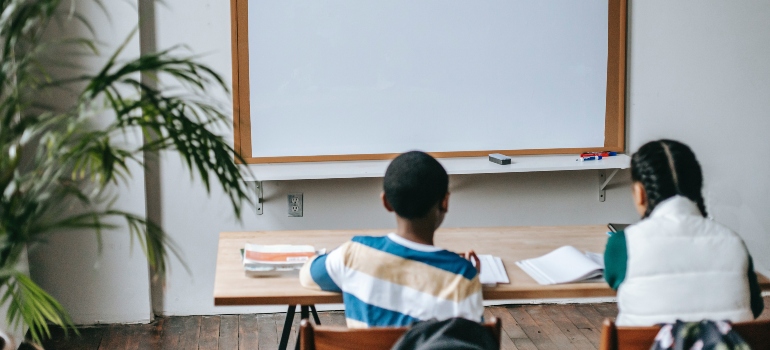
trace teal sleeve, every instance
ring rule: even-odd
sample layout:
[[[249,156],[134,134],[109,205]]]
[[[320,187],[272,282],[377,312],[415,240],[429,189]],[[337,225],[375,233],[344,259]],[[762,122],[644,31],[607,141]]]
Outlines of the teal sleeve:
[[[749,255],[748,278],[750,290],[750,295],[751,309],[754,316],[756,318],[760,316],[764,308],[764,303],[763,299],[761,295],[761,290],[758,281],[758,279],[753,267],[753,259]]]
[[[613,233],[608,239],[604,254],[604,264],[605,262],[604,278],[612,289],[617,290],[624,280],[626,275],[627,264],[628,256],[625,235],[623,231]]]

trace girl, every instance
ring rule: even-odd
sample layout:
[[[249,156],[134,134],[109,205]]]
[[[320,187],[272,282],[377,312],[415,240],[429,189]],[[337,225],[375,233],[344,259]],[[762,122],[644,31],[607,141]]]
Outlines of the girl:
[[[706,218],[707,214],[701,191],[703,179],[699,163],[689,147],[677,141],[661,140],[647,143],[634,154],[631,161],[632,190],[635,207],[642,217],[641,221],[610,237],[605,252],[605,278],[611,287],[617,291],[619,313],[616,323],[625,326],[646,326],[662,323],[673,323],[678,319],[684,321],[699,321],[704,319],[737,321],[747,321],[759,316],[764,306],[751,258],[741,238],[726,227]]]

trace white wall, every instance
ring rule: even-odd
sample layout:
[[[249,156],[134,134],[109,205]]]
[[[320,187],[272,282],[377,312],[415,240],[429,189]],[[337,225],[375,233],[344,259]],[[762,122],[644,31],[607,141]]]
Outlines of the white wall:
[[[663,137],[677,138],[691,145],[700,157],[706,176],[707,204],[713,217],[742,233],[762,271],[770,271],[770,205],[764,199],[770,197],[770,163],[763,160],[770,151],[770,142],[765,134],[770,128],[770,39],[770,1],[689,1],[639,0],[630,2],[628,75],[628,142],[632,151],[647,141]],[[394,220],[379,206],[380,179],[266,182],[264,216],[245,215],[243,223],[235,222],[226,198],[217,190],[209,197],[198,182],[191,181],[178,156],[164,154],[160,166],[159,192],[147,194],[159,202],[161,223],[181,247],[192,274],[187,274],[180,264],[174,261],[158,311],[170,315],[229,313],[281,310],[285,307],[214,307],[212,297],[217,237],[219,231],[242,230],[393,228]],[[628,191],[628,172],[622,172],[608,191],[606,203],[597,202],[595,171],[577,172],[452,176],[451,184],[452,197],[446,227],[510,225],[600,224],[611,221],[628,222],[636,219]],[[169,0],[158,8],[158,48],[185,43],[227,78],[230,74],[229,0]],[[146,291],[137,277],[114,265],[101,281],[88,271],[69,275],[100,295],[97,304],[109,300],[123,312],[133,307],[124,303],[119,292],[108,284],[123,280],[139,283],[130,289],[137,294]],[[287,218],[285,196],[288,192],[305,192],[304,218]],[[71,311],[91,309],[94,295],[66,301]],[[46,284],[54,289],[60,286],[58,282]],[[93,321],[104,319],[95,313]],[[50,257],[43,263],[54,264]]]
[[[57,299],[69,311],[73,321],[77,324],[128,322],[149,322],[151,315],[148,266],[141,248],[137,242],[131,243],[128,230],[124,227],[117,230],[103,232],[103,249],[99,253],[94,232],[62,232],[51,236],[47,244],[33,247],[29,250],[30,270],[32,278]],[[137,24],[136,1],[117,1],[109,7],[110,19],[92,2],[77,0],[78,8],[98,30],[98,38],[106,44],[101,48],[104,58],[79,63],[97,70],[131,32]],[[145,214],[145,195],[143,169],[141,165],[135,164],[130,168],[135,177],[126,183],[109,190],[120,196],[116,208],[141,215]],[[126,47],[123,57],[136,57],[139,52],[139,41],[136,37]],[[130,144],[141,145],[141,134],[136,134],[134,138],[127,140]],[[105,115],[96,124],[105,123],[112,117]],[[57,94],[57,99],[49,103],[66,103]],[[74,28],[68,28],[68,32],[79,30]]]

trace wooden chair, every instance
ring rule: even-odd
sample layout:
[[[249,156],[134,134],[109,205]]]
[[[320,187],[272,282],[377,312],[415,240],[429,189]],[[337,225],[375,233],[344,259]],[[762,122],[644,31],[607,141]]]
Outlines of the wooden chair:
[[[656,326],[646,327],[630,327],[616,326],[613,321],[609,319],[604,319],[599,350],[649,350],[652,345],[660,327]],[[757,321],[738,323],[733,324],[733,328],[752,348],[756,350],[760,349],[765,350],[770,349],[770,320]]]
[[[345,327],[323,326],[314,325],[306,319],[302,319],[300,329],[300,350],[339,350],[352,349],[379,350],[389,350],[408,329],[407,327],[391,328],[350,329]],[[483,325],[492,335],[499,345],[501,330],[501,321],[493,317]]]

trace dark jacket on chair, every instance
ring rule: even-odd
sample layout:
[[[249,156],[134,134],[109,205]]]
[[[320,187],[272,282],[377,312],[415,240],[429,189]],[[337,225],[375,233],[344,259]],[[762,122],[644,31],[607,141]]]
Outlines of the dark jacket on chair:
[[[425,350],[440,349],[485,350],[495,350],[499,349],[499,345],[487,329],[484,328],[480,323],[460,318],[455,318],[442,321],[432,320],[415,323],[399,340],[392,348],[394,350]]]

